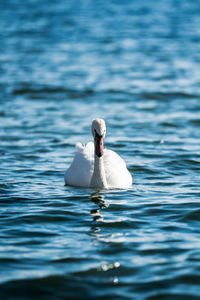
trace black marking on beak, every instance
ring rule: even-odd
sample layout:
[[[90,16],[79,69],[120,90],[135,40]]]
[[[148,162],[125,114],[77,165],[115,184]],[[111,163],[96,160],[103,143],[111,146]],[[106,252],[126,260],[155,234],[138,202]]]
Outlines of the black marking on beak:
[[[95,129],[95,153],[99,158],[103,156],[103,135],[99,135],[96,131]]]

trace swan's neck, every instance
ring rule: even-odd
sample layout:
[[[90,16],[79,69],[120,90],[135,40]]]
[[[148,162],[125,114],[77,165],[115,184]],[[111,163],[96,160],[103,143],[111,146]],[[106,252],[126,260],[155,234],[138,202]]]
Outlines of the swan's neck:
[[[107,184],[105,172],[104,165],[104,156],[100,157],[96,157],[98,156],[94,154],[95,159],[94,160],[94,170],[93,175],[92,177],[90,186],[94,188],[100,188],[105,189],[107,188]]]

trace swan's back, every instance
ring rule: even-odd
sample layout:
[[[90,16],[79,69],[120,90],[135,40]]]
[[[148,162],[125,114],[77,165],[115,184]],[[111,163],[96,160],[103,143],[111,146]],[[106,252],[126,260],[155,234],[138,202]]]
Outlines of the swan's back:
[[[106,176],[107,183],[109,188],[129,188],[132,184],[132,177],[126,167],[126,165],[123,159],[115,152],[111,150],[105,149],[104,156],[104,164]]]
[[[74,158],[71,165],[65,174],[65,184],[68,185],[83,187],[89,187],[90,185],[91,178],[93,173],[94,165],[94,146],[92,142],[91,142],[84,146],[80,143],[76,143],[76,150]]]

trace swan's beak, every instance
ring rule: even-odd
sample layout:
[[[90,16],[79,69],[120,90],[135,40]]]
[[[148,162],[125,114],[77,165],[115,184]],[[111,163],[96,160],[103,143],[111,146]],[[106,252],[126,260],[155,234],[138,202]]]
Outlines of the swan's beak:
[[[103,136],[101,136],[96,133],[95,138],[95,153],[99,158],[103,156]]]

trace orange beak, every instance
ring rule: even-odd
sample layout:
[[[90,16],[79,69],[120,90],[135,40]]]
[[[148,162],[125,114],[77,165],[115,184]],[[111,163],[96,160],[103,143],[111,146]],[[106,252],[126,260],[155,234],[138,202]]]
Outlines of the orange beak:
[[[95,139],[95,153],[99,158],[103,156],[103,136],[99,136],[96,132]]]

